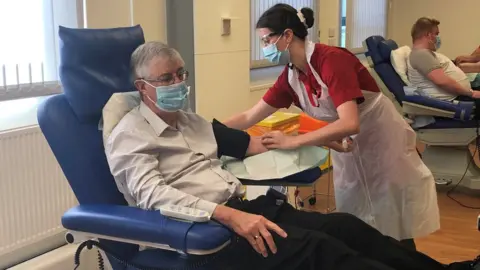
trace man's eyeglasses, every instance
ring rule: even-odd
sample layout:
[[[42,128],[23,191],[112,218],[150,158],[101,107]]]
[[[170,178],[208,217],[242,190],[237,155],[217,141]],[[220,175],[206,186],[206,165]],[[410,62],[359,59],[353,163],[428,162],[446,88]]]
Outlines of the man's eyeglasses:
[[[184,81],[188,79],[189,73],[187,70],[183,69],[179,69],[176,73],[165,73],[154,79],[150,79],[144,78],[145,81],[156,83],[161,83],[159,84],[166,85],[173,84],[177,78],[181,81]]]

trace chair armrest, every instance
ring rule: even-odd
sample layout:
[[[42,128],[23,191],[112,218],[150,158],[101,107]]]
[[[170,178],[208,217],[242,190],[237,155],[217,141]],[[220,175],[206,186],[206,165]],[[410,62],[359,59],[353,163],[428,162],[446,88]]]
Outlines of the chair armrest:
[[[473,118],[474,102],[459,102],[443,101],[428,97],[424,96],[414,95],[409,96],[405,96],[403,103],[403,110],[405,114],[417,116],[432,116],[449,118],[463,121]]]
[[[291,175],[281,179],[262,180],[260,181],[256,180],[244,179],[238,179],[245,185],[269,186],[295,186],[310,185],[320,178],[322,174],[322,170],[318,167],[316,167]]]
[[[232,236],[231,230],[220,224],[212,221],[201,223],[195,223],[184,221],[175,220],[162,215],[160,211],[146,210],[134,207],[115,205],[81,205],[70,209],[62,216],[62,224],[66,229],[77,232],[85,233],[85,236],[93,238],[107,239],[165,249],[181,251],[190,254],[208,254],[216,252],[228,244]]]

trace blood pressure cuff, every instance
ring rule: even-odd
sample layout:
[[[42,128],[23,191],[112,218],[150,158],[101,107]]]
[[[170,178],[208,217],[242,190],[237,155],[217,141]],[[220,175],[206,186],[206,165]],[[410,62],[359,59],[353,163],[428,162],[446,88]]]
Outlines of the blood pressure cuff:
[[[247,151],[250,141],[250,135],[244,131],[239,130],[230,128],[225,125],[214,118],[212,125],[214,134],[217,144],[218,149],[217,152],[218,157],[224,156],[228,156],[233,157],[239,159],[245,159]]]

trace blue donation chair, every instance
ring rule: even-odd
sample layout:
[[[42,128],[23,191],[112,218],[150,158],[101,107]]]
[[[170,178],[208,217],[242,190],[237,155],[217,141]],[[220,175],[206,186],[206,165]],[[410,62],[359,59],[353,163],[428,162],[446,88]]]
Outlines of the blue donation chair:
[[[113,93],[134,91],[130,75],[130,54],[140,45],[144,43],[144,35],[140,26],[108,29],[71,29],[59,27],[61,61],[60,76],[65,93],[48,98],[40,107],[38,113],[39,125],[74,192],[80,205],[71,209],[62,216],[62,224],[70,232],[65,236],[68,243],[84,242],[79,247],[98,245],[106,252],[108,260],[113,269],[211,269],[217,254],[228,247],[233,235],[229,229],[218,223],[211,221],[204,223],[191,223],[171,219],[161,215],[159,211],[146,210],[128,206],[123,196],[118,190],[108,166],[103,148],[102,133],[99,129],[102,109]],[[320,177],[321,169],[315,168],[284,179],[273,181],[277,185],[285,185],[294,184],[298,181],[312,183]],[[139,249],[139,246],[150,247],[146,249]],[[78,262],[79,252],[74,258]],[[98,242],[90,241],[98,238]]]
[[[371,36],[365,40],[364,44],[367,58],[371,67],[380,78],[388,89],[393,95],[393,101],[401,105],[401,114],[412,116],[430,116],[434,117],[435,122],[426,126],[416,129],[418,137],[427,146],[422,155],[424,162],[434,175],[436,182],[444,184],[459,184],[470,189],[480,189],[480,169],[476,166],[467,146],[478,137],[477,120],[471,120],[474,115],[474,102],[456,102],[442,101],[419,95],[406,95],[404,91],[405,84],[391,64],[391,52],[399,47],[394,40],[386,40],[380,36]]]

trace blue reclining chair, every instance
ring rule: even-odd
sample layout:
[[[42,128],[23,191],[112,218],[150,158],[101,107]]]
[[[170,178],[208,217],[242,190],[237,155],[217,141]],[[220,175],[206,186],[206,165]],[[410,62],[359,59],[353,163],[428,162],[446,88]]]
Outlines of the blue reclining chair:
[[[191,223],[167,218],[158,211],[145,210],[128,206],[123,196],[118,190],[110,171],[105,157],[101,132],[99,126],[103,107],[114,92],[134,91],[130,75],[130,54],[140,45],[144,43],[144,35],[140,26],[110,29],[71,29],[59,27],[61,59],[60,75],[64,93],[48,98],[38,109],[38,119],[40,127],[72,188],[80,205],[71,209],[62,216],[62,224],[69,232],[66,237],[67,242],[72,243],[84,242],[79,246],[99,245],[107,254],[108,260],[113,269],[185,269],[213,269],[212,264],[220,250],[227,248],[233,235],[229,229],[213,221],[202,223]],[[287,184],[299,181],[312,183],[320,177],[321,172],[318,167],[284,179],[278,179],[274,184]],[[140,252],[139,246],[151,247]],[[98,238],[98,242],[87,241]],[[79,253],[74,260],[78,261]]]
[[[454,102],[442,101],[419,95],[406,95],[404,91],[405,84],[393,67],[390,59],[391,51],[397,49],[398,45],[392,40],[386,40],[380,36],[373,36],[366,39],[364,43],[367,51],[366,55],[371,66],[394,97],[394,101],[401,105],[404,115],[417,116],[434,116],[435,123],[416,129],[419,140],[427,145],[423,154],[423,160],[434,175],[437,183],[451,183],[456,184],[461,181],[460,185],[473,189],[480,189],[480,171],[473,161],[467,146],[477,137],[477,120],[472,120],[474,107],[473,102]]]

